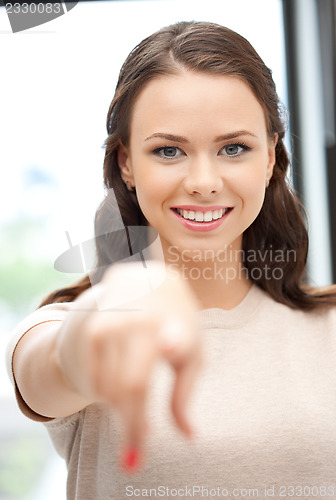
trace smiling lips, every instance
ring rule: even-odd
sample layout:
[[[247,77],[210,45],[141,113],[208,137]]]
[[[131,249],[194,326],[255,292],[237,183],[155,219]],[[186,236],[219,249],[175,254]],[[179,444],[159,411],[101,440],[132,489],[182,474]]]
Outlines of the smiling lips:
[[[218,227],[230,212],[232,211],[233,207],[208,207],[186,206],[181,206],[177,207],[172,207],[173,212],[175,213],[182,224],[187,228],[198,231],[209,231]]]

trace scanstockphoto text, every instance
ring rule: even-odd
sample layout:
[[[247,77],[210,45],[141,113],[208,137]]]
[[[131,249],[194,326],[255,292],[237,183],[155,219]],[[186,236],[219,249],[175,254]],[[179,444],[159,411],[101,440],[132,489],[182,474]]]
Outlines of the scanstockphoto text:
[[[284,264],[292,262],[296,262],[296,250],[289,250],[273,249],[271,244],[270,247],[264,250],[258,249],[259,250],[251,249],[247,250],[241,249],[235,249],[229,246],[222,250],[204,249],[206,250],[196,249],[191,250],[185,249],[180,249],[176,246],[170,246],[168,249],[168,266],[171,272],[179,273],[186,279],[197,280],[201,278],[205,280],[220,279],[227,282],[248,277],[258,281],[262,278],[268,280],[282,280],[284,276]]]
[[[125,493],[127,497],[162,497],[166,498],[173,497],[205,497],[238,497],[258,497],[259,493],[258,488],[236,488],[232,490],[224,487],[215,487],[209,488],[202,485],[196,485],[180,487],[172,487],[161,485],[155,488],[136,488],[129,484],[125,489]]]
[[[163,485],[153,488],[137,488],[132,485],[128,485],[125,489],[125,497],[161,497],[168,498],[172,497],[223,498],[231,497],[232,498],[261,498],[264,500],[274,498],[322,498],[334,498],[335,492],[335,485],[264,485],[263,487],[255,488],[244,487],[240,488],[229,488],[221,486],[211,487],[206,487],[202,485],[190,485],[176,488]]]

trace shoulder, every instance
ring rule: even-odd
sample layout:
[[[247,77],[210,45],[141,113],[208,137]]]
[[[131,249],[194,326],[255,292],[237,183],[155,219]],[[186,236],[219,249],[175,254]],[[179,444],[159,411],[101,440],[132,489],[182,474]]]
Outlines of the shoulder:
[[[319,308],[314,311],[307,313],[308,317],[313,321],[323,324],[328,325],[331,327],[334,327],[336,334],[336,306],[330,306],[328,307],[323,307]]]
[[[324,306],[319,306],[312,310],[305,310],[297,308],[293,308],[287,305],[277,301],[264,291],[258,288],[258,298],[260,302],[260,311],[263,317],[275,322],[279,325],[286,325],[290,324],[293,328],[304,328],[310,330],[310,329],[322,332],[332,332],[336,335],[336,305]]]
[[[18,324],[13,331],[12,337],[17,337],[20,333],[24,333],[33,327],[39,324],[50,321],[60,321],[64,319],[73,306],[73,303],[67,302],[62,303],[55,303],[47,305],[35,310],[31,313]]]

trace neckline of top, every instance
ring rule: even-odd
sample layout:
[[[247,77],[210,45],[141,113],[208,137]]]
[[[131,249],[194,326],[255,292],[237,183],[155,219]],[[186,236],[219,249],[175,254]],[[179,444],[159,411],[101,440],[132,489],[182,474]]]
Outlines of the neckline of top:
[[[220,308],[210,308],[199,311],[199,314],[201,318],[202,327],[207,328],[232,328],[241,326],[249,321],[250,317],[255,314],[262,302],[268,295],[254,283],[245,296],[239,304],[233,308],[227,310]]]

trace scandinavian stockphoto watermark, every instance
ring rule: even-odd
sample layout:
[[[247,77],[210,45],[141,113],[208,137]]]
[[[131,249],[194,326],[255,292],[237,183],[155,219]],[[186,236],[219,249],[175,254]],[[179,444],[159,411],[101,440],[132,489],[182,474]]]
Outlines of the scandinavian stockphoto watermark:
[[[56,270],[67,273],[87,273],[92,285],[97,284],[110,266],[117,273],[122,272],[119,265],[125,263],[136,263],[132,285],[126,284],[123,293],[120,288],[114,300],[113,310],[117,310],[123,304],[150,293],[164,282],[168,269],[171,276],[178,275],[189,280],[221,280],[226,283],[236,280],[249,278],[255,281],[262,280],[282,280],[284,276],[284,269],[288,263],[297,261],[295,250],[275,249],[271,246],[263,249],[236,249],[230,245],[219,250],[207,249],[189,249],[171,245],[164,254],[158,231],[149,226],[125,226],[121,216],[114,190],[110,188],[107,193],[103,203],[104,209],[96,216],[95,237],[73,246],[70,234],[66,231],[69,248],[56,259],[54,266]],[[106,304],[102,304],[97,296],[98,310],[106,310]],[[97,261],[97,248],[99,256]]]
[[[284,264],[296,261],[296,251],[293,249],[273,249],[272,245],[265,249],[236,249],[230,245],[220,250],[206,249],[196,249],[190,250],[172,246],[168,250],[168,266],[172,272],[179,272],[185,279],[196,280],[202,279],[207,280],[220,279],[226,283],[239,279],[244,279],[247,277],[255,281],[262,280],[282,280],[284,276]]]
[[[0,0],[0,6],[5,6],[6,11],[11,27],[13,33],[20,32],[49,22],[65,14],[74,8],[79,2],[77,1],[47,2],[43,1],[15,2],[8,2]]]

